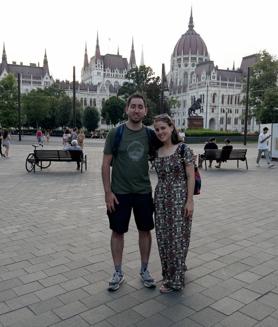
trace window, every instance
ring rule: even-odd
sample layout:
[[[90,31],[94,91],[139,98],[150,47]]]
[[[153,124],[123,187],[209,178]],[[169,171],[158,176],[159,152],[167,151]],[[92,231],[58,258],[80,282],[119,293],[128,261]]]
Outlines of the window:
[[[90,97],[90,107],[92,107],[92,99]]]
[[[231,124],[231,117],[227,117],[227,124]]]
[[[224,104],[225,97],[226,96],[222,95],[221,100],[221,104]]]
[[[222,125],[224,124],[224,117],[220,117],[220,122],[219,120],[221,126]]]
[[[213,93],[212,99],[212,103],[215,103],[216,101],[216,93]]]

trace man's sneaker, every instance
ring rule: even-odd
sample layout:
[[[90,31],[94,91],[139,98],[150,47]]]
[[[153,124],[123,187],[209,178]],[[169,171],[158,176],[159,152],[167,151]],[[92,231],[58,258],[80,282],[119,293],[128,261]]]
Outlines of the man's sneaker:
[[[268,168],[270,168],[274,167],[274,164],[268,164]]]
[[[151,276],[148,270],[143,270],[145,271],[141,271],[140,274],[142,281],[145,287],[150,288],[154,288],[156,287],[156,283],[154,279]]]
[[[109,281],[108,291],[112,291],[112,292],[117,290],[119,289],[121,284],[122,284],[124,280],[124,276],[123,273],[115,272],[114,272],[113,276],[110,282]]]

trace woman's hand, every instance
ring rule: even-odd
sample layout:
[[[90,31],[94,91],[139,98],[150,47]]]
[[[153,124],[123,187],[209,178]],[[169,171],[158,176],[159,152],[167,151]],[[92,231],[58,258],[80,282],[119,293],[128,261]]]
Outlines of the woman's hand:
[[[194,208],[194,203],[193,199],[187,199],[184,209],[184,218],[192,220]]]

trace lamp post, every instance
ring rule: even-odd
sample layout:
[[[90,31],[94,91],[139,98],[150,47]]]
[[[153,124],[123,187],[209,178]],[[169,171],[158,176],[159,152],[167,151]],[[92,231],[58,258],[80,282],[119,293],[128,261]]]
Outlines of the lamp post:
[[[76,127],[76,92],[75,77],[75,66],[73,66],[73,127]]]
[[[250,73],[250,67],[248,67],[247,72],[247,77],[246,94],[246,99],[245,112],[244,129],[244,145],[248,144],[247,143],[247,129],[248,115],[249,97],[249,91]]]
[[[168,86],[165,71],[165,65],[163,62],[162,67],[162,73],[161,80],[160,97],[160,114],[163,114],[164,112],[164,91],[168,91]]]
[[[19,72],[17,77],[18,91],[18,133],[19,141],[21,141],[21,137],[22,133],[21,128],[21,77]]]

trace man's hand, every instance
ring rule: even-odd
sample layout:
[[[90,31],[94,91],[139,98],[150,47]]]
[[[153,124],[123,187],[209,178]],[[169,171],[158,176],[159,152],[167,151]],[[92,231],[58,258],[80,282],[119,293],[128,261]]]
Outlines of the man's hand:
[[[116,197],[114,193],[110,191],[110,192],[105,193],[105,201],[108,212],[110,212],[110,213],[114,211],[115,211],[115,204],[119,204],[119,202]]]

